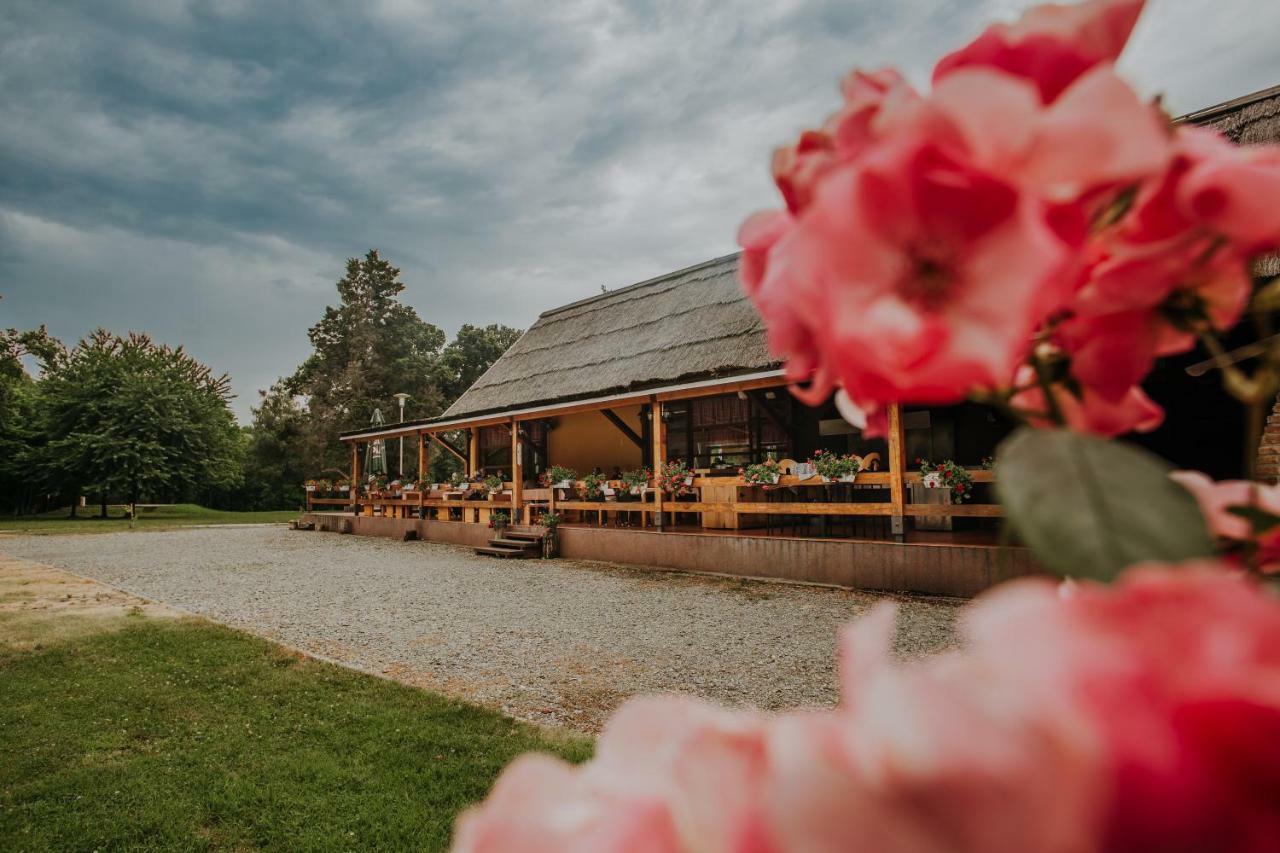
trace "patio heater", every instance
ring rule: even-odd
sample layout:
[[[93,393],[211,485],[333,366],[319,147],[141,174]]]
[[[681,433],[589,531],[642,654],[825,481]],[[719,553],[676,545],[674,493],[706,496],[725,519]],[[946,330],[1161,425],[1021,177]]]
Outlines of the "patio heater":
[[[398,401],[399,407],[399,422],[403,424],[404,418],[405,402],[411,395],[400,391],[392,396]],[[399,450],[398,477],[403,478],[404,435],[401,435],[399,439]]]

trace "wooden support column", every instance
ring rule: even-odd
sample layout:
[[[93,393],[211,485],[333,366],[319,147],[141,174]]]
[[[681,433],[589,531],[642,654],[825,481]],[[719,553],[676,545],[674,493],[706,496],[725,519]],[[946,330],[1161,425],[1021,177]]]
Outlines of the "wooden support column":
[[[513,420],[511,424],[512,452],[512,504],[511,523],[517,523],[521,518],[522,509],[523,463],[522,455],[523,445],[520,422]]]
[[[890,479],[891,519],[891,531],[895,538],[901,539],[905,537],[905,525],[904,521],[906,460],[905,455],[905,432],[900,404],[894,403],[888,407],[888,458]]]
[[[663,407],[661,402],[655,398],[651,404],[653,448],[655,500],[654,515],[654,524],[660,531],[664,526],[665,522],[663,510],[663,494],[660,477],[666,461],[666,430],[662,418]]]
[[[469,479],[474,477],[478,467],[479,449],[479,429],[474,427],[469,430],[469,444],[467,468],[466,473]]]
[[[352,441],[352,463],[350,487],[350,500],[354,510],[358,502],[358,498],[360,481],[360,447],[359,442]]]
[[[420,483],[426,479],[427,473],[427,465],[429,457],[429,445],[425,433],[418,433],[418,480]]]

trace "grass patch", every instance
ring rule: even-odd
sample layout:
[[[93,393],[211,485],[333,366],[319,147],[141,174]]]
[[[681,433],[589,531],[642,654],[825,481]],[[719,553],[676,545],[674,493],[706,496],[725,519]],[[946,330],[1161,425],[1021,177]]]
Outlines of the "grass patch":
[[[537,748],[582,761],[592,748],[587,740],[544,732],[483,709],[309,659],[257,638],[199,620],[160,621],[141,617],[113,632],[72,639],[31,652],[0,646],[0,849],[259,849],[445,849],[457,812],[484,796],[500,769],[519,753]]]
[[[177,504],[157,507],[139,512],[138,518],[132,521],[122,516],[119,507],[112,508],[112,514],[106,519],[97,518],[97,507],[87,507],[80,510],[81,516],[73,519],[68,517],[69,510],[65,509],[39,515],[0,519],[0,532],[17,532],[25,534],[52,534],[114,532],[130,530],[164,529],[189,525],[215,524],[283,523],[299,517],[300,513],[295,511],[234,512],[208,509],[194,504]]]

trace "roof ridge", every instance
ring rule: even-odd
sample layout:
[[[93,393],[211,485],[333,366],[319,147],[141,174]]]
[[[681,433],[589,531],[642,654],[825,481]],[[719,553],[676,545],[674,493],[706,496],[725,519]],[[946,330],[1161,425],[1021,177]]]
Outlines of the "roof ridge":
[[[537,353],[560,348],[561,344],[539,346],[516,352],[514,346],[508,351],[515,359],[529,354]],[[733,305],[746,301],[745,295],[735,298],[703,303],[698,308],[705,308]],[[668,314],[661,317],[643,321],[634,325],[626,327],[627,330],[637,329],[669,321],[672,315]],[[618,330],[591,333],[579,338],[578,342],[586,341],[596,338],[618,334]],[[700,338],[696,340],[715,340],[719,338]],[[481,377],[473,384],[478,385]]]
[[[1198,124],[1269,98],[1280,96],[1280,83],[1227,101],[1205,107],[1189,113],[1175,119],[1175,123],[1187,123]]]
[[[735,259],[742,253],[734,252],[729,254],[700,262],[696,264],[634,283],[626,286],[572,302],[542,312],[539,316],[539,320],[549,317],[572,308],[578,307],[603,300],[669,279],[673,279],[691,272]],[[673,282],[673,287],[681,283]]]
[[[719,341],[741,338],[745,332],[735,334],[726,334],[684,343],[675,346],[657,347],[637,351],[629,355],[633,357],[692,346],[713,343]],[[527,378],[519,377],[497,382],[484,386],[484,390],[489,390],[506,385],[527,382]],[[603,359],[591,362],[575,362],[570,369],[576,370],[596,365],[605,364],[614,359]]]

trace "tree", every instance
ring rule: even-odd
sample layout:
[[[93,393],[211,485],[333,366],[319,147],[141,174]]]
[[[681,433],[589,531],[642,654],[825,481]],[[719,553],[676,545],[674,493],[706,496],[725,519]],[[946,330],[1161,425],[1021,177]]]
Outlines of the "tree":
[[[105,503],[107,494],[119,494],[136,503],[142,496],[170,497],[234,485],[240,476],[237,429],[229,404],[229,380],[188,356],[182,349],[159,345],[139,333],[123,337],[98,329],[73,349],[48,363],[41,383],[44,432],[48,441],[40,451],[39,469],[50,486],[97,492]]]
[[[410,409],[415,417],[432,416],[442,410],[443,399],[438,386],[438,360],[446,338],[438,327],[422,320],[414,309],[401,303],[398,298],[405,288],[398,269],[382,258],[377,250],[370,250],[363,259],[349,258],[345,277],[337,283],[340,305],[326,307],[322,319],[308,331],[314,352],[284,384],[290,393],[305,396],[310,419],[304,450],[308,465],[315,471],[348,465],[345,453],[334,439],[339,432],[366,426],[375,407],[391,420],[398,411],[392,395],[401,392],[410,394]]]
[[[44,442],[40,421],[40,384],[24,369],[23,358],[30,356],[44,365],[54,363],[63,353],[62,345],[42,328],[25,332],[12,329],[0,331],[0,506],[18,513],[30,511],[39,491],[40,481],[33,473],[38,449]]]
[[[464,324],[457,333],[453,341],[446,346],[440,360],[440,389],[448,406],[458,398],[523,334],[520,330],[502,325],[494,324],[482,327]]]

